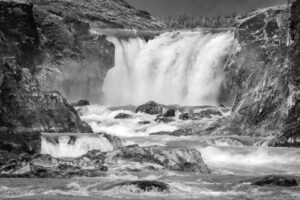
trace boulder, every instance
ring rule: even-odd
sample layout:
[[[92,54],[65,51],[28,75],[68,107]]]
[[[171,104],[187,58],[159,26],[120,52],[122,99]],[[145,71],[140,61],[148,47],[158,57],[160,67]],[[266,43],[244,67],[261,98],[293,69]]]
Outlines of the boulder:
[[[200,153],[194,149],[176,148],[170,148],[158,146],[152,146],[143,148],[136,145],[131,146],[123,147],[119,149],[112,152],[107,153],[106,163],[109,169],[125,170],[129,170],[140,171],[144,169],[153,169],[157,170],[166,169],[177,171],[189,172],[206,173],[210,173],[210,171],[206,165],[203,161]],[[119,165],[115,163],[120,163]]]
[[[263,177],[255,178],[244,182],[249,182],[252,184],[250,185],[263,186],[272,186],[289,187],[294,187],[298,186],[297,182],[295,179],[288,177],[281,176],[275,175],[271,175]]]
[[[122,187],[122,189],[128,187],[129,192],[140,193],[148,192],[152,192],[169,193],[169,185],[165,183],[159,181],[149,180],[139,180],[137,181],[126,181],[114,184],[103,189],[106,190],[110,190],[110,189]],[[135,187],[134,189],[130,186],[134,186]]]
[[[79,101],[75,103],[71,103],[72,106],[75,107],[81,107],[90,105],[89,101],[85,100],[79,100]]]
[[[136,112],[141,112],[153,115],[161,115],[163,112],[163,106],[153,101],[151,101],[147,103],[140,106],[136,109]]]
[[[165,117],[164,115],[162,115],[158,116],[155,120],[155,122],[162,123],[169,123],[174,121],[174,119],[169,117]]]
[[[151,122],[149,121],[139,121],[138,124],[143,125],[151,124]]]
[[[176,113],[177,112],[173,109],[169,109],[162,115],[165,117],[175,117]]]
[[[114,119],[127,119],[132,118],[132,115],[124,113],[120,113],[114,117],[116,118]]]

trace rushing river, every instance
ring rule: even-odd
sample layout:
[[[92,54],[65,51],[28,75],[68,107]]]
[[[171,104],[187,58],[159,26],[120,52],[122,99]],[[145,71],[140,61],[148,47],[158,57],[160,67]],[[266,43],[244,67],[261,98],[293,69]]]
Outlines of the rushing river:
[[[168,124],[154,122],[155,116],[139,113],[134,113],[128,110],[116,110],[112,111],[104,107],[98,106],[82,107],[79,111],[83,120],[87,121],[93,128],[95,132],[103,131],[121,138],[123,145],[137,144],[141,146],[158,145],[164,146],[194,148],[201,152],[203,159],[213,173],[208,175],[193,173],[185,173],[166,170],[158,171],[124,172],[111,172],[102,177],[92,178],[48,179],[0,179],[0,197],[4,199],[10,198],[19,199],[104,199],[200,199],[209,200],[214,199],[225,200],[229,199],[238,200],[300,200],[300,186],[290,188],[271,186],[260,187],[251,185],[243,181],[251,178],[271,174],[285,175],[296,178],[299,183],[300,169],[300,150],[291,148],[273,148],[261,146],[267,139],[260,138],[234,137],[240,141],[246,141],[252,145],[246,146],[241,143],[224,140],[213,140],[218,137],[206,136],[196,136],[180,137],[151,135],[151,133],[162,131],[172,131],[194,122],[188,121],[180,121],[175,116],[175,121]],[[56,157],[74,157],[82,155],[91,150],[98,149],[105,151],[110,151],[112,147],[104,138],[91,134],[80,134],[76,144],[69,144],[61,137],[58,144],[53,144],[43,139],[42,152]],[[168,193],[159,191],[143,192],[133,186],[125,186],[111,187],[117,183],[134,180],[154,180],[163,182],[169,185],[170,189]],[[129,119],[114,119],[120,113],[126,113],[134,116]],[[149,121],[149,124],[140,124],[141,121]],[[211,119],[203,123],[210,123],[216,119]]]

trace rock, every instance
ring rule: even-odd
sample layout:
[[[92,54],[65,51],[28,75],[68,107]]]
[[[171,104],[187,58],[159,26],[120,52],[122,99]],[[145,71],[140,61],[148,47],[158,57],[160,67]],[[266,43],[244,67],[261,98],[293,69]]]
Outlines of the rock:
[[[151,101],[147,103],[140,106],[136,109],[136,112],[141,112],[153,115],[161,115],[163,112],[163,106],[155,102]]]
[[[151,124],[151,122],[149,121],[139,121],[138,124],[142,125]]]
[[[103,165],[103,159],[98,158],[93,160],[87,156],[83,156],[72,160],[67,160],[54,158],[48,155],[35,155],[30,162],[31,168],[31,174],[36,177],[45,178],[73,177],[74,176],[85,176],[90,177],[103,176],[105,171],[108,169]]]
[[[121,139],[119,137],[110,135],[111,134],[101,133],[96,133],[100,135],[101,135],[106,138],[107,138],[110,143],[115,147],[113,148],[118,148],[123,146],[122,143]]]
[[[165,183],[159,181],[149,180],[140,180],[138,181],[128,181],[114,184],[105,188],[104,190],[108,190],[118,187],[116,188],[122,187],[123,190],[125,188],[123,187],[131,186],[135,186],[136,188],[137,189],[132,189],[132,187],[128,187],[128,191],[136,193],[151,192],[169,193],[169,185]]]
[[[167,135],[180,137],[183,136],[190,136],[195,134],[192,128],[181,128],[183,129],[179,129],[172,132],[164,131],[153,133],[150,134],[152,135]]]
[[[41,147],[41,133],[36,131],[27,132],[15,133],[13,131],[9,130],[0,130],[0,149],[6,151],[13,153],[19,154],[26,153],[31,154],[35,154],[40,153]]]
[[[32,9],[33,5],[27,1],[0,1],[0,30],[3,40],[0,39],[0,53],[1,57],[0,62],[7,62],[11,64],[17,64],[25,68],[29,68],[31,72],[36,72],[35,66],[41,63],[41,52],[39,48],[40,42],[38,33],[33,15]]]
[[[272,186],[289,187],[294,187],[298,186],[298,185],[295,179],[282,176],[272,175],[268,175],[270,176],[261,177],[253,179],[244,182],[249,182],[252,184],[250,185],[263,186]]]
[[[165,117],[175,117],[176,113],[177,112],[173,109],[169,109],[162,115]]]
[[[190,117],[189,113],[182,113],[184,114],[180,114],[179,119],[184,120],[189,120],[190,118]]]
[[[27,174],[30,172],[29,164],[28,163],[30,159],[30,156],[26,154],[17,154],[5,151],[0,150],[0,176],[3,177],[8,177],[13,176],[11,177],[16,177],[20,175]]]
[[[3,77],[3,81],[0,87],[0,123],[2,127],[6,127],[16,132],[28,132],[32,131],[49,132],[72,132],[91,133],[92,129],[87,124],[81,120],[79,116],[73,107],[67,103],[66,99],[61,96],[59,92],[43,91],[40,89],[38,81],[31,75],[27,69],[12,65],[6,63],[0,67],[0,73]]]
[[[119,113],[116,117],[115,115],[115,119],[127,119],[132,118],[132,115],[124,113]]]
[[[123,147],[118,150],[113,151],[107,153],[106,163],[109,169],[120,170],[130,170],[139,171],[147,169],[153,169],[160,170],[164,168],[171,170],[188,172],[211,173],[203,161],[200,153],[192,148],[192,150],[183,148],[169,148],[157,146],[154,146],[142,148],[137,145],[133,145],[131,146]]]
[[[85,100],[79,100],[78,102],[70,104],[74,107],[81,107],[90,105],[89,101]]]
[[[169,117],[165,117],[164,115],[162,115],[158,116],[155,120],[155,122],[162,123],[169,123],[174,121],[174,119]]]

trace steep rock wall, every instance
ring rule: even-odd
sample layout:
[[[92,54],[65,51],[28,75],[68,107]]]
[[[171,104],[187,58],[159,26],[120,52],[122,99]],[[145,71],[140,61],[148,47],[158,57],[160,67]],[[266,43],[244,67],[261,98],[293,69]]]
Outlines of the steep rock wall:
[[[32,9],[33,5],[25,1],[0,1],[1,22],[0,29],[1,36],[0,49],[0,130],[15,132],[34,131],[67,132],[93,132],[88,125],[81,121],[77,113],[58,92],[45,91],[41,89],[37,80],[31,75],[37,70],[36,66],[40,62],[35,62],[35,58],[39,57],[43,54],[40,48],[40,42],[38,33],[34,19]]]
[[[259,10],[249,14],[244,18],[238,19],[239,23],[236,35],[236,45],[232,56],[226,68],[226,75],[223,89],[225,94],[221,98],[224,103],[233,107],[233,114],[228,118],[224,120],[223,124],[227,124],[217,133],[228,134],[255,135],[279,135],[284,126],[285,122],[289,113],[288,99],[291,93],[292,84],[290,78],[290,62],[288,54],[290,46],[289,43],[289,22],[290,12],[289,7],[275,7],[273,8]]]

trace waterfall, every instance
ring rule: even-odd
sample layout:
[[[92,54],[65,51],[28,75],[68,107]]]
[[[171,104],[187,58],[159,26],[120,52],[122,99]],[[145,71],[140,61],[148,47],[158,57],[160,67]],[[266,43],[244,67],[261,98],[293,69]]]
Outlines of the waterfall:
[[[180,32],[171,32],[165,33],[147,42],[141,38],[119,39],[115,37],[110,37],[107,39],[115,44],[115,67],[109,71],[104,83],[104,90],[106,97],[106,103],[110,105],[126,105],[128,104],[139,105],[148,101],[153,100],[165,104],[196,105],[216,105],[222,82],[224,77],[223,66],[232,47],[234,36],[233,32],[211,33],[184,31]]]
[[[65,135],[55,134],[44,134],[42,137],[41,154],[48,154],[54,157],[78,157],[83,155],[90,151],[95,150],[99,150],[105,152],[111,151],[114,149],[114,145],[106,138],[101,135],[93,134],[82,134],[78,135],[72,134],[68,135],[64,134]]]

